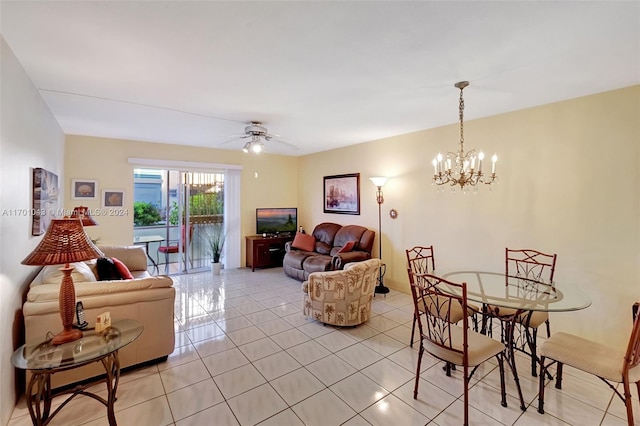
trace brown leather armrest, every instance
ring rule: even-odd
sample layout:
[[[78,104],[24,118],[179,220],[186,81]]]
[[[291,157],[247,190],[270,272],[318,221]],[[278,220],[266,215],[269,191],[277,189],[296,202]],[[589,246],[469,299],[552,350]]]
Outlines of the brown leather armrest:
[[[332,263],[333,267],[337,270],[341,269],[348,263],[353,262],[357,262],[367,260],[371,258],[370,254],[368,252],[360,251],[352,251],[350,252],[339,253],[333,256]]]

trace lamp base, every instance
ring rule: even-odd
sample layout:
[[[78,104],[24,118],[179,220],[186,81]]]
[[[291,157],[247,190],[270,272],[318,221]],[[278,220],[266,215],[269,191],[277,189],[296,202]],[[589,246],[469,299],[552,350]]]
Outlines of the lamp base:
[[[375,287],[374,292],[378,294],[385,294],[389,293],[390,289],[382,284],[380,284]]]
[[[68,327],[70,328],[66,328],[55,336],[51,341],[51,344],[58,345],[74,341],[79,339],[83,337],[83,333],[79,330],[72,327]]]
[[[73,321],[75,313],[76,302],[74,285],[71,274],[75,267],[66,264],[64,268],[60,268],[64,275],[60,286],[59,301],[60,314],[62,323],[64,329],[51,340],[52,345],[58,345],[80,339],[83,336],[81,331],[73,328]]]
[[[379,271],[379,275],[377,279],[378,283],[374,289],[374,295],[377,294],[385,294],[389,293],[390,289],[384,285],[384,276],[386,273],[386,264],[381,264]]]

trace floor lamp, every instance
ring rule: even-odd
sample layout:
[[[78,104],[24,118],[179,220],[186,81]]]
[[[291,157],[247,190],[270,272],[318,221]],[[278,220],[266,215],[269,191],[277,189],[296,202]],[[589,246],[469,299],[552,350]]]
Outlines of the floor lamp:
[[[382,243],[381,220],[381,207],[384,201],[382,187],[386,182],[388,178],[386,177],[371,177],[370,179],[375,186],[377,187],[376,198],[378,205],[378,214],[379,236],[379,256],[382,261]],[[378,284],[375,288],[375,293],[381,294],[385,294],[389,292],[389,288],[385,287],[383,281],[384,275],[386,271],[386,265],[381,263],[378,280]]]

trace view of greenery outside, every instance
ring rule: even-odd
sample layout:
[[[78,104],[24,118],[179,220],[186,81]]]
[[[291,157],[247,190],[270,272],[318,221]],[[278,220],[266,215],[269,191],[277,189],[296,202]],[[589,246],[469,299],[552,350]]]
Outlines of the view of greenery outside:
[[[157,206],[149,202],[134,201],[134,226],[146,226],[153,225],[161,221],[162,218],[159,210]]]
[[[215,193],[201,193],[190,196],[189,205],[189,210],[191,217],[196,216],[202,216],[221,215],[224,211],[224,196],[222,191]],[[176,226],[179,222],[178,209],[178,204],[173,201],[169,215],[169,223]]]
[[[191,216],[203,216],[222,215],[224,210],[223,197],[222,191],[217,193],[211,193],[195,194],[190,197],[190,210]],[[160,210],[157,206],[149,202],[134,201],[134,222],[135,226],[144,226],[155,225],[162,221]],[[169,224],[174,225],[179,225],[178,210],[178,204],[174,201],[170,209],[169,218]]]

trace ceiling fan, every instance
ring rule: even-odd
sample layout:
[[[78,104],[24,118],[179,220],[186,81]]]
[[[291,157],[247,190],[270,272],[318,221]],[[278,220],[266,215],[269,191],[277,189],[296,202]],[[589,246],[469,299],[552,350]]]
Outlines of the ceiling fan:
[[[239,140],[243,140],[247,139],[242,149],[246,153],[252,153],[259,154],[265,151],[265,141],[273,141],[281,144],[291,149],[297,150],[298,149],[295,145],[279,139],[279,135],[270,134],[267,129],[261,122],[255,121],[251,121],[244,129],[244,134],[229,136],[234,139],[218,144],[218,146],[224,145]]]

